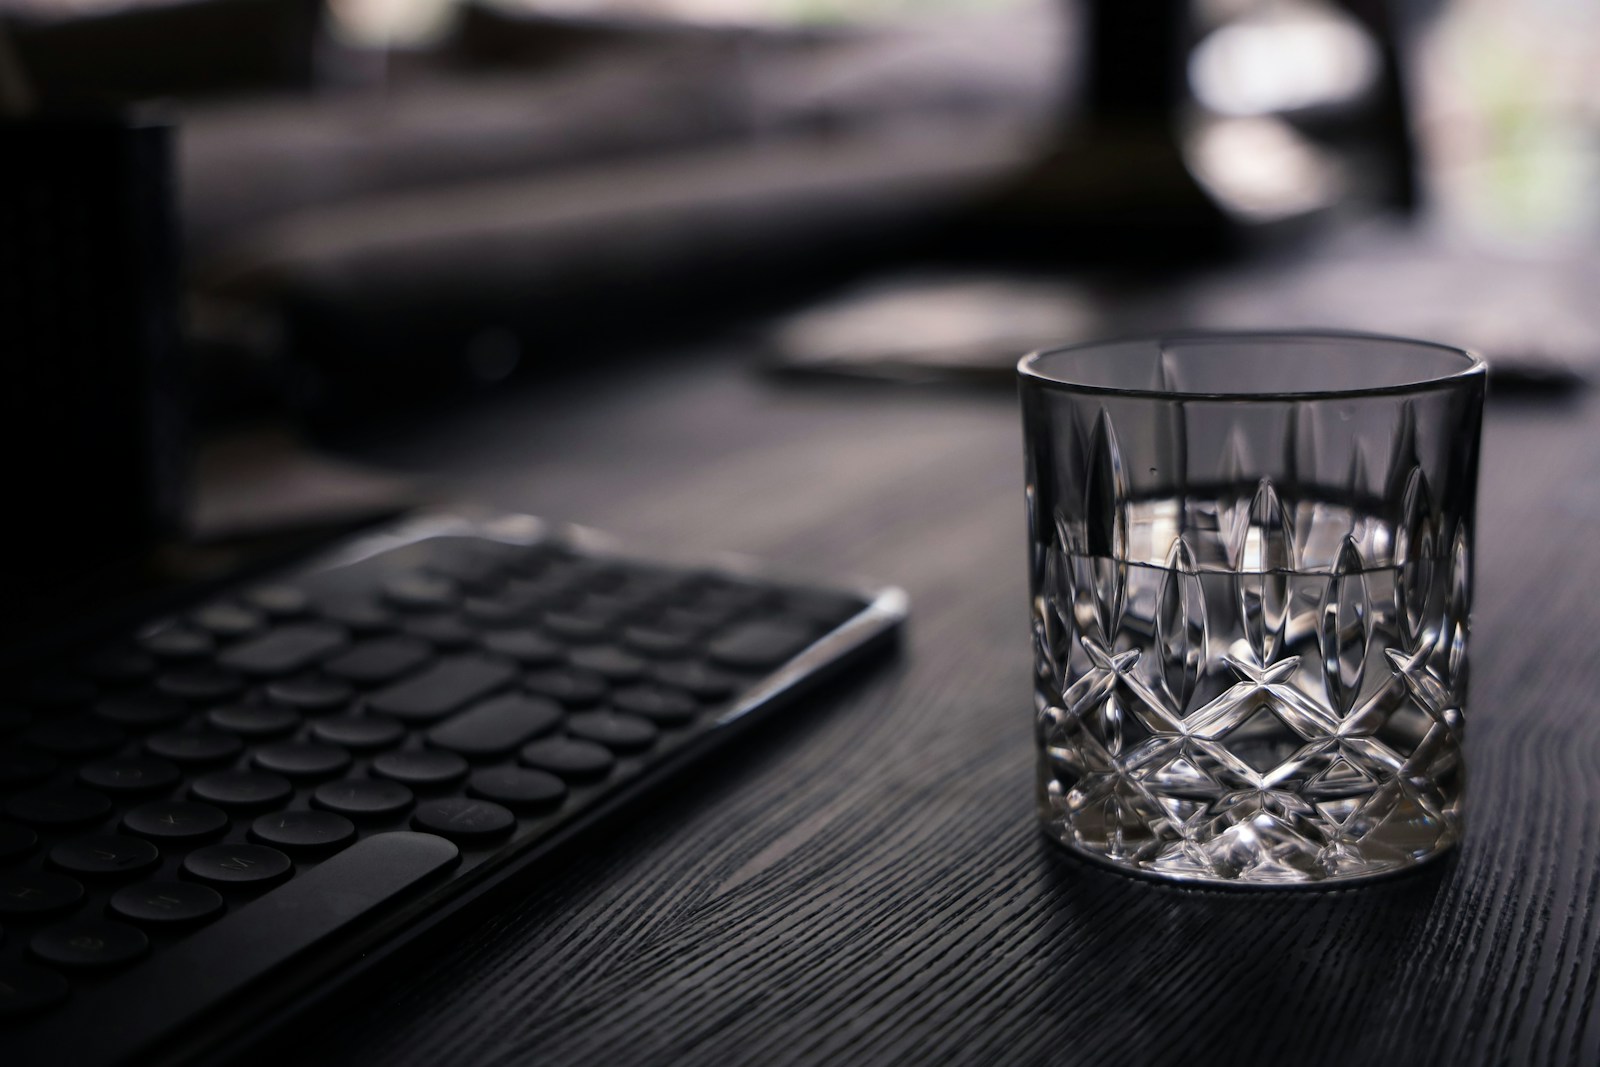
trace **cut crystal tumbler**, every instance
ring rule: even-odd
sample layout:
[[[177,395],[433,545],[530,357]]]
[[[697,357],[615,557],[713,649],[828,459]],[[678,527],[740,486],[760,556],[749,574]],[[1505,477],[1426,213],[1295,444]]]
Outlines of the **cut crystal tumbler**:
[[[1412,867],[1450,848],[1462,832],[1463,738],[1476,482],[1485,367],[1468,352],[1428,343],[1363,334],[1177,335],[1072,347],[1031,354],[1019,366],[1026,450],[1039,810],[1049,837],[1117,868],[1189,882],[1265,885],[1343,882]]]

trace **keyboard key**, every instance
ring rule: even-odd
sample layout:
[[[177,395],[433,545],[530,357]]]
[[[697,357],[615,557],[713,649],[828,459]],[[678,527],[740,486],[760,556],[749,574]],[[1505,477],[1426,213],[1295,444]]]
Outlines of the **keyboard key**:
[[[574,737],[598,743],[615,752],[626,753],[647,749],[654,743],[658,735],[656,727],[649,721],[638,717],[604,710],[575,713],[568,718],[566,728]]]
[[[549,611],[568,611],[577,604],[581,591],[570,580],[554,576],[542,576],[530,580],[525,578],[511,579],[506,583],[508,590],[529,605]]]
[[[452,579],[461,586],[473,590],[485,590],[495,588],[502,583],[505,572],[505,565],[503,561],[492,556],[470,551],[443,550],[435,552],[434,558],[429,560],[427,567],[429,573]]]
[[[635,615],[642,611],[647,602],[645,599],[629,594],[588,592],[572,608],[573,613],[606,620],[613,624],[619,624],[624,617]]]
[[[383,633],[394,629],[397,623],[396,615],[367,595],[338,595],[320,599],[314,609],[318,615],[330,622],[338,624],[359,635],[369,635]]]
[[[5,812],[12,819],[38,827],[60,827],[90,823],[104,817],[111,809],[110,801],[100,793],[74,787],[40,787],[15,795],[6,803]]]
[[[354,699],[354,689],[347,683],[336,679],[315,677],[275,681],[266,687],[266,695],[270,701],[314,714],[344,708]]]
[[[443,658],[420,674],[390,686],[371,697],[368,702],[372,709],[404,720],[424,722],[442,717],[472,701],[506,685],[515,677],[516,671],[510,662],[481,656],[459,655]]]
[[[534,741],[524,746],[519,755],[520,761],[529,767],[551,773],[570,783],[597,779],[606,775],[614,764],[614,758],[610,750],[598,744],[574,738],[559,737]]]
[[[472,645],[479,639],[479,633],[455,616],[447,614],[409,616],[401,623],[404,632],[427,641],[439,649],[448,651],[463,649]]]
[[[190,787],[190,794],[194,799],[231,810],[259,810],[284,803],[292,796],[293,788],[290,782],[280,774],[229,770],[211,773],[197,778]]]
[[[29,917],[66,910],[76,905],[85,893],[81,883],[65,875],[46,872],[21,871],[10,874],[0,874],[0,916]]]
[[[688,692],[661,686],[646,684],[616,690],[611,694],[610,703],[615,710],[647,719],[659,726],[681,726],[691,721],[699,709],[699,704]]]
[[[78,780],[82,785],[114,794],[154,793],[170,788],[178,782],[180,775],[178,767],[166,760],[149,757],[134,756],[113,758],[86,764],[79,770]]]
[[[133,809],[125,815],[122,825],[125,830],[161,842],[189,842],[207,839],[221,834],[229,824],[229,818],[223,811],[209,804],[189,801],[162,800],[148,803]]]
[[[294,778],[318,778],[332,776],[342,771],[349,765],[351,757],[348,751],[339,746],[323,742],[305,741],[288,741],[264,745],[255,752],[254,761],[257,766]]]
[[[37,842],[37,833],[32,829],[9,822],[0,822],[0,862],[8,862],[27,854]]]
[[[607,617],[566,612],[548,612],[541,619],[542,628],[555,636],[572,643],[598,642],[607,639],[612,631],[611,619]]]
[[[129,963],[143,956],[149,945],[148,937],[138,928],[110,920],[90,918],[80,918],[35,933],[29,944],[32,953],[45,962],[69,969],[105,969]]]
[[[629,598],[640,607],[653,606],[682,598],[689,592],[689,584],[682,575],[676,572],[650,571],[633,567],[618,594]]]
[[[323,664],[323,669],[327,674],[361,685],[371,685],[386,682],[412,671],[426,663],[434,654],[431,646],[416,637],[394,636],[361,641]]]
[[[223,666],[256,677],[281,677],[304,669],[344,647],[350,636],[344,627],[327,622],[303,622],[282,625],[260,636],[228,648],[217,659]]]
[[[726,618],[732,618],[774,603],[775,597],[771,590],[723,579],[715,581],[700,591],[693,599],[692,606],[696,609],[709,612],[719,613]]]
[[[507,808],[489,801],[464,798],[443,798],[421,802],[412,818],[412,825],[420,831],[434,833],[461,844],[470,844],[490,841],[509,835],[516,825],[515,817]]]
[[[435,750],[413,750],[381,754],[372,761],[373,773],[417,789],[435,789],[452,785],[464,778],[468,769],[467,761],[457,753]]]
[[[206,716],[207,723],[214,728],[248,738],[268,737],[287,733],[298,727],[302,720],[300,714],[293,708],[281,705],[244,705],[232,704],[212,709]]]
[[[513,577],[505,580],[504,587],[507,592],[529,603],[541,606],[546,610],[566,610],[577,603],[581,592],[569,579],[556,575],[541,575],[534,577]]]
[[[738,687],[738,681],[728,674],[697,661],[662,663],[652,668],[650,673],[654,679],[668,686],[684,690],[702,701],[711,702],[721,701],[731,695]]]
[[[51,850],[49,857],[52,865],[75,875],[95,877],[133,876],[152,868],[159,862],[160,854],[156,847],[144,839],[120,835],[101,834],[72,839],[61,843]]]
[[[415,799],[410,789],[400,782],[381,779],[348,779],[319,785],[312,796],[312,803],[321,808],[342,814],[353,819],[379,819],[399,815],[410,809]]]
[[[290,618],[304,614],[309,608],[309,599],[305,593],[297,588],[286,585],[264,585],[247,591],[243,596],[244,601],[250,606],[260,610],[275,618]]]
[[[511,657],[527,666],[551,666],[563,663],[566,652],[562,646],[531,630],[523,629],[489,631],[480,638],[481,644],[488,651]]]
[[[512,595],[501,591],[492,596],[469,597],[463,602],[461,610],[463,616],[472,622],[487,628],[515,627],[530,622],[535,614],[539,603],[531,597]]]
[[[37,723],[23,734],[23,740],[43,751],[59,756],[78,757],[103,754],[119,748],[125,742],[126,734],[115,725],[87,715],[78,715],[67,718],[53,718]]]
[[[251,836],[259,842],[295,853],[325,853],[341,848],[353,841],[356,833],[355,827],[349,818],[333,812],[294,810],[262,815],[252,823]]]
[[[538,735],[552,731],[560,724],[563,714],[559,706],[545,699],[517,694],[505,694],[473,705],[428,730],[427,739],[430,744],[474,759],[508,755],[523,743]]]
[[[223,910],[224,898],[213,888],[191,882],[165,880],[145,882],[119,889],[111,898],[108,905],[110,911],[119,918],[149,926],[171,927],[200,922],[215,916]]]
[[[723,632],[709,643],[708,650],[713,662],[743,670],[767,669],[782,664],[809,645],[815,639],[813,628],[795,623],[775,622],[754,622],[740,625]]]
[[[261,630],[267,623],[261,612],[237,604],[220,602],[199,609],[191,615],[190,620],[196,626],[220,638],[232,640],[247,636]]]
[[[182,869],[186,875],[216,885],[260,888],[272,885],[288,877],[292,870],[292,862],[287,855],[276,849],[260,845],[228,843],[201,847],[184,858]]]
[[[672,658],[688,654],[696,644],[695,636],[687,631],[669,629],[664,627],[630,626],[622,630],[622,640],[626,646],[642,655],[663,658]]]
[[[157,690],[167,695],[197,702],[220,701],[233,696],[244,688],[243,678],[231,671],[209,665],[175,668],[158,675],[155,681]]]
[[[148,654],[132,647],[117,645],[100,650],[83,660],[81,668],[89,677],[98,682],[110,685],[130,684],[148,678],[156,669],[155,660]]]
[[[523,678],[522,684],[530,692],[559,702],[569,707],[582,707],[596,704],[605,697],[608,690],[605,680],[596,674],[571,668],[557,668],[530,673]]]
[[[0,790],[44,780],[57,768],[57,761],[50,756],[18,748],[0,748]]]
[[[561,779],[547,772],[519,767],[482,768],[471,775],[467,790],[473,796],[492,801],[516,811],[535,811],[552,809],[560,804],[567,792],[567,787]]]
[[[189,627],[178,625],[169,625],[142,633],[135,639],[144,651],[159,659],[177,661],[193,659],[208,655],[214,650],[216,642],[210,634]]]
[[[105,721],[127,729],[142,731],[179,724],[189,715],[189,706],[183,699],[150,692],[116,694],[104,697],[93,706],[93,714]]]
[[[602,645],[576,649],[569,653],[568,660],[576,668],[597,674],[612,683],[629,682],[637,679],[645,672],[645,661],[639,657],[610,645]]]
[[[184,765],[201,765],[225,761],[233,758],[243,749],[243,742],[235,735],[211,729],[195,730],[174,730],[154,734],[146,740],[145,747],[150,754]]]
[[[547,579],[558,578],[587,591],[609,592],[620,588],[626,577],[624,568],[609,561],[577,557],[554,561],[546,568],[544,575]]]
[[[318,740],[356,751],[374,751],[393,746],[403,740],[405,733],[403,726],[395,720],[378,715],[342,715],[318,720],[312,724],[311,733]]]
[[[66,998],[69,987],[67,981],[55,972],[39,967],[23,964],[0,963],[0,1018],[14,1018],[37,1013],[53,1006]]]
[[[452,607],[459,598],[459,591],[455,582],[444,576],[416,572],[394,576],[383,584],[383,595],[388,602],[403,610],[414,611],[436,611]]]
[[[725,612],[702,608],[674,605],[661,610],[657,623],[663,627],[701,636],[725,625],[729,619]]]

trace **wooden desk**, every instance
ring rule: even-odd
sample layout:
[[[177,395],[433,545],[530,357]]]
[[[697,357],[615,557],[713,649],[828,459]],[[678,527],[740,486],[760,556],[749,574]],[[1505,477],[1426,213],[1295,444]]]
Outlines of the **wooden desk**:
[[[557,873],[531,885],[519,908],[488,916],[451,951],[395,980],[302,1047],[305,1061],[332,1064],[846,1064],[865,1063],[1600,1064],[1600,706],[1600,536],[1600,449],[1593,402],[1561,408],[1492,406],[1486,431],[1469,739],[1471,814],[1465,846],[1441,866],[1353,891],[1252,893],[1181,890],[1114,875],[1069,858],[1039,835],[1034,818],[1019,426],[1012,398],[865,386],[778,385],[752,375],[729,354],[508,395],[363,453],[501,505],[604,527],[649,545],[745,550],[824,575],[858,573],[908,588],[914,609],[902,657],[791,723],[777,725]]]

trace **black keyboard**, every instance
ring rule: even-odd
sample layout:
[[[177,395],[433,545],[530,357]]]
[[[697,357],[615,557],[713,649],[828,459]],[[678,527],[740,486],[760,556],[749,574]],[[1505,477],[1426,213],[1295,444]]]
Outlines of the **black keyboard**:
[[[0,1062],[93,1064],[212,1056],[335,985],[464,910],[748,724],[830,675],[891,644],[905,611],[898,591],[834,591],[718,568],[667,566],[622,556],[581,531],[552,532],[526,516],[479,522],[442,517],[416,520],[293,570],[68,653],[8,681],[0,730]]]

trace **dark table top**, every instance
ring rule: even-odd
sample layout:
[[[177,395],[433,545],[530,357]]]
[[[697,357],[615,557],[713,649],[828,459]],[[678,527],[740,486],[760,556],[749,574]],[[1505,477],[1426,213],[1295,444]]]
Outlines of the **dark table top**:
[[[531,880],[523,901],[463,932],[455,946],[374,987],[299,1048],[305,1061],[330,1064],[999,1063],[1591,1064],[1599,1062],[1600,898],[1600,606],[1600,449],[1594,401],[1552,407],[1492,403],[1485,431],[1469,728],[1470,812],[1466,843],[1447,861],[1389,881],[1341,891],[1199,892],[1126,878],[1069,858],[1035,826],[1019,425],[1011,396],[769,381],[730,351],[612,371],[602,378],[520,389],[361,450],[368,458],[434,477],[452,493],[610,530],[648,547],[748,551],[821,576],[862,575],[908,589],[913,609],[903,653],[844,691],[776,723],[558,870]]]

